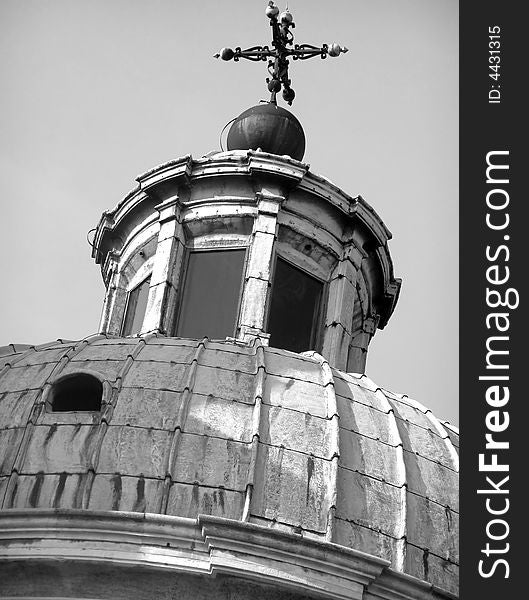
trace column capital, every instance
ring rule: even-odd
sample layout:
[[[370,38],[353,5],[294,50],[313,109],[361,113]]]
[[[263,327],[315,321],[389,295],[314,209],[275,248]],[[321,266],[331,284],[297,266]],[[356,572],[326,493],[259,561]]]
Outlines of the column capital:
[[[155,206],[155,210],[157,210],[159,214],[159,220],[160,224],[168,221],[174,219],[180,222],[180,217],[183,206],[180,200],[178,194],[165,200],[161,203]]]
[[[277,215],[282,203],[286,198],[283,196],[270,193],[264,190],[260,190],[262,191],[257,192],[255,196],[256,197],[258,212],[261,214],[273,215]]]

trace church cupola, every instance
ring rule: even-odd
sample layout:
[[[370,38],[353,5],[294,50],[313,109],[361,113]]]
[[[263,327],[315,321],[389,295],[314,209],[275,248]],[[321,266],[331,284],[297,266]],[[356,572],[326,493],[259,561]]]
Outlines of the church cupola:
[[[251,150],[232,150],[197,159],[187,156],[160,166],[138,177],[138,186],[112,211],[104,214],[96,230],[93,254],[101,266],[107,290],[100,331],[115,335],[131,335],[157,331],[169,336],[218,339],[232,338],[247,342],[257,337],[270,345],[296,352],[317,350],[335,367],[362,373],[368,344],[377,329],[385,326],[395,306],[400,282],[394,278],[387,243],[391,235],[371,207],[360,197],[352,198],[323,177],[312,173],[307,165],[289,157]]]
[[[246,50],[223,48],[217,56],[227,60],[244,58],[259,61],[268,59],[270,101],[250,108],[235,119],[227,135],[227,149],[195,160],[189,155],[156,167],[137,178],[138,186],[112,211],[104,214],[95,232],[92,256],[101,264],[107,291],[100,329],[104,333],[127,336],[155,332],[185,338],[234,339],[245,343],[259,337],[265,344],[295,352],[317,350],[335,367],[363,373],[368,345],[377,328],[383,328],[391,315],[398,296],[400,280],[395,279],[387,244],[391,234],[370,206],[360,197],[352,198],[328,180],[311,172],[303,160],[306,139],[301,125],[294,115],[276,104],[279,90],[290,105],[295,97],[288,71],[289,59],[336,56],[348,50],[335,44],[318,47],[307,44],[293,46],[292,17],[288,12],[280,14],[272,1],[267,8],[273,35],[272,48],[255,46]]]

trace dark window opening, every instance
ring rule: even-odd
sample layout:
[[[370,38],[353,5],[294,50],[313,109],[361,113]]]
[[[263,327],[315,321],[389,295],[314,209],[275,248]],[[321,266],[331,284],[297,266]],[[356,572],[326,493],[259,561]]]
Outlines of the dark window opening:
[[[123,322],[122,335],[126,336],[140,333],[146,310],[149,292],[150,281],[150,277],[149,277],[129,292],[125,317]]]
[[[274,277],[268,330],[271,334],[270,345],[279,348],[299,352],[315,349],[317,343],[320,307],[323,291],[323,283],[278,257]]]
[[[65,377],[52,386],[49,402],[53,412],[95,411],[101,411],[101,406],[103,389],[102,382],[97,378],[88,374],[81,373]]]
[[[237,319],[245,255],[245,249],[235,250],[203,251],[194,251],[190,253],[187,268],[176,335],[180,337],[198,338],[205,336],[214,339],[221,339],[234,335]]]

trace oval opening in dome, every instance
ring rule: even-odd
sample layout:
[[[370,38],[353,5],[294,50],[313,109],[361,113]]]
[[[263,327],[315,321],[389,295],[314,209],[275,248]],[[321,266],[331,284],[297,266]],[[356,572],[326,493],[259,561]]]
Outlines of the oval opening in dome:
[[[92,412],[101,410],[103,387],[102,382],[95,376],[85,373],[79,373],[66,376],[53,384],[49,399],[49,403],[52,412]]]

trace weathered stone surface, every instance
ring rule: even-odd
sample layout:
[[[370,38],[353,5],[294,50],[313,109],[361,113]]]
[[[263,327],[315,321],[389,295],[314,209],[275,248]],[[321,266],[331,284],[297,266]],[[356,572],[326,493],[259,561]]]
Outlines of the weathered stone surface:
[[[245,403],[194,393],[191,398],[187,415],[183,428],[185,432],[218,437],[247,443],[251,442],[253,434],[253,406]]]
[[[24,357],[17,361],[16,366],[19,367],[26,367],[32,365],[42,365],[48,363],[55,363],[72,348],[65,345],[54,349],[45,349],[27,353]]]
[[[196,344],[190,341],[187,346],[182,345],[174,347],[169,347],[162,344],[150,343],[144,346],[134,361],[141,362],[154,362],[188,364],[192,359],[196,351]]]
[[[266,385],[263,397],[263,401],[274,406],[284,407],[324,418],[327,416],[327,401],[324,389],[321,385],[285,377],[270,375],[266,376]]]
[[[406,516],[402,514],[401,493],[400,488],[359,473],[340,467],[338,481],[337,514],[341,519],[353,521],[365,527],[380,531],[394,538],[400,538],[402,522]]]
[[[459,531],[459,514],[453,510],[443,506],[412,493],[408,491],[406,500],[408,516],[407,521],[407,541],[417,547],[427,548],[434,554],[450,560],[455,563],[459,563],[459,547],[457,535],[453,534]]]
[[[250,250],[249,263],[246,276],[266,280],[270,279],[271,262],[273,254],[274,232],[268,233],[264,233],[258,231],[254,233],[252,246]],[[275,227],[275,218],[274,220],[274,229]]]
[[[403,421],[407,421],[425,429],[434,429],[431,422],[426,414],[417,408],[411,406],[407,403],[400,400],[391,403],[395,413],[395,416]]]
[[[83,494],[87,479],[86,475],[63,472],[58,474],[45,474],[41,472],[31,475],[21,475],[11,480],[11,488],[7,493],[4,502],[4,508],[81,508]]]
[[[361,548],[366,552],[372,555],[381,557],[389,561],[393,561],[397,551],[397,539],[373,529],[363,526],[351,521],[347,521],[340,518],[337,519],[336,538],[336,543],[345,546],[353,548]]]
[[[322,383],[321,365],[314,359],[294,354],[290,354],[290,360],[286,361],[284,352],[275,350],[271,348],[266,353],[266,372],[269,374],[321,385]]]
[[[177,418],[182,402],[182,392],[176,392],[165,390],[159,390],[147,388],[135,388],[123,387],[120,391],[112,417],[112,425],[127,425],[170,430],[177,426]]]
[[[346,379],[335,372],[334,383],[336,394],[345,398],[350,401],[357,402],[378,410],[384,413],[388,412],[387,404],[383,401],[379,397],[360,385],[357,380],[352,377],[350,379]]]
[[[339,465],[354,471],[367,474],[372,477],[378,478],[396,486],[401,486],[404,482],[399,464],[399,457],[394,447],[376,440],[357,433],[342,430],[340,438],[340,458]]]
[[[250,445],[242,443],[206,436],[183,433],[178,448],[176,463],[171,472],[172,479],[177,482],[203,485],[211,487],[221,487],[241,491],[245,489],[248,473],[250,454]]]
[[[204,395],[211,395],[229,400],[236,400],[244,402],[253,403],[254,401],[253,393],[255,384],[254,380],[254,376],[237,370],[232,370],[200,366],[197,370],[195,382],[193,390],[197,393]]]
[[[427,429],[417,426],[412,423],[406,423],[406,435],[403,434],[404,427],[399,427],[404,449],[409,452],[418,454],[427,459],[439,462],[448,468],[453,468],[453,462],[451,454],[447,445],[438,434],[433,432],[431,429]]]
[[[34,403],[41,393],[40,389],[34,390],[26,390],[15,392],[7,392],[0,395],[0,423],[7,424],[12,427],[25,426]]]
[[[124,385],[128,387],[147,388],[161,390],[182,391],[184,386],[183,379],[186,372],[187,366],[184,364],[162,362],[158,361],[154,362],[144,361],[146,362],[134,361],[124,380]]]
[[[245,513],[249,520],[266,527],[354,548],[388,559],[394,568],[427,580],[442,588],[455,589],[458,556],[457,469],[458,429],[437,421],[424,407],[407,398],[381,390],[365,376],[352,376],[330,368],[317,354],[301,355],[269,347],[153,336],[144,338],[94,338],[74,347],[71,360],[60,359],[75,346],[69,342],[9,355],[15,367],[6,367],[0,385],[0,495],[4,509],[69,508],[167,514],[194,519],[202,513],[241,521]],[[103,412],[56,413],[39,403],[46,384],[72,372],[97,371],[110,390]],[[39,363],[45,352],[53,352],[54,362]],[[18,366],[13,359],[22,357],[28,366]]]
[[[114,360],[88,360],[80,359],[68,362],[64,368],[60,372],[59,376],[77,373],[84,370],[96,373],[109,382],[115,381],[119,374],[120,369],[122,365],[122,361]]]
[[[104,340],[99,343],[95,343],[87,345],[83,348],[74,356],[73,361],[107,361],[111,355],[113,361],[124,361],[127,357],[133,353],[138,344],[138,340],[132,340],[128,343],[116,344],[110,344],[110,340]],[[50,350],[49,353],[56,352],[58,350]]]
[[[30,389],[41,389],[55,367],[55,363],[48,363],[44,364],[39,364],[26,367],[10,367],[2,378],[1,388],[1,392],[9,392],[24,391]]]
[[[249,277],[244,286],[244,290],[240,313],[240,324],[259,329],[264,329],[264,322],[266,301],[268,292],[269,282],[266,280]]]
[[[95,438],[97,430],[91,425],[64,425],[37,425],[32,432],[26,454],[21,466],[21,472],[26,474],[42,472],[47,473],[57,473],[61,472],[76,473],[86,472],[90,465],[90,458],[95,445]]]
[[[160,511],[160,503],[164,481],[159,479],[126,476],[120,473],[100,474],[95,476],[91,490],[88,508],[92,510],[112,510],[155,513]]]
[[[328,461],[285,449],[260,444],[258,455],[258,471],[260,475],[256,482],[252,514],[306,529],[319,532],[325,531],[332,490],[329,487],[331,463]]]
[[[351,402],[351,400],[342,396],[336,395],[339,416],[340,414],[340,427],[351,432],[360,432],[364,435],[393,446],[397,445],[400,441],[395,433],[394,429],[391,425],[391,415],[366,405],[359,402]]]
[[[262,424],[260,432],[260,441],[270,445],[295,450],[330,460],[333,454],[332,442],[331,438],[332,432],[327,419],[312,416],[307,413],[300,415],[299,412],[275,406],[263,405],[262,410]]]
[[[128,475],[143,475],[147,477],[164,477],[166,457],[170,445],[171,437],[170,432],[151,429],[146,429],[135,427],[109,426],[102,441],[98,467],[98,471],[105,473],[112,473],[116,472]]]
[[[423,549],[407,543],[406,550],[405,571],[411,575],[420,579],[433,582],[443,582],[443,589],[454,594],[458,594],[458,565]]]
[[[243,492],[230,490],[226,490],[223,488],[214,488],[201,486],[197,483],[190,484],[174,483],[170,489],[167,510],[167,514],[194,518],[199,514],[204,514],[234,519],[240,519],[243,511],[245,497]]]
[[[459,511],[459,498],[458,494],[454,494],[454,490],[458,489],[458,473],[446,468],[442,465],[416,455],[404,455],[406,466],[408,481],[408,490],[422,496],[430,499],[444,506],[448,506],[454,510]],[[415,458],[408,459],[410,456]]]
[[[251,374],[256,374],[255,361],[255,351],[251,354],[240,352],[229,352],[209,347],[214,344],[208,344],[208,348],[201,353],[198,360],[198,365],[216,368],[221,368],[229,370],[235,370]]]
[[[20,427],[12,428],[0,430],[0,475],[6,475],[10,474],[13,467],[15,458],[17,454],[20,443],[24,434],[24,428]]]

